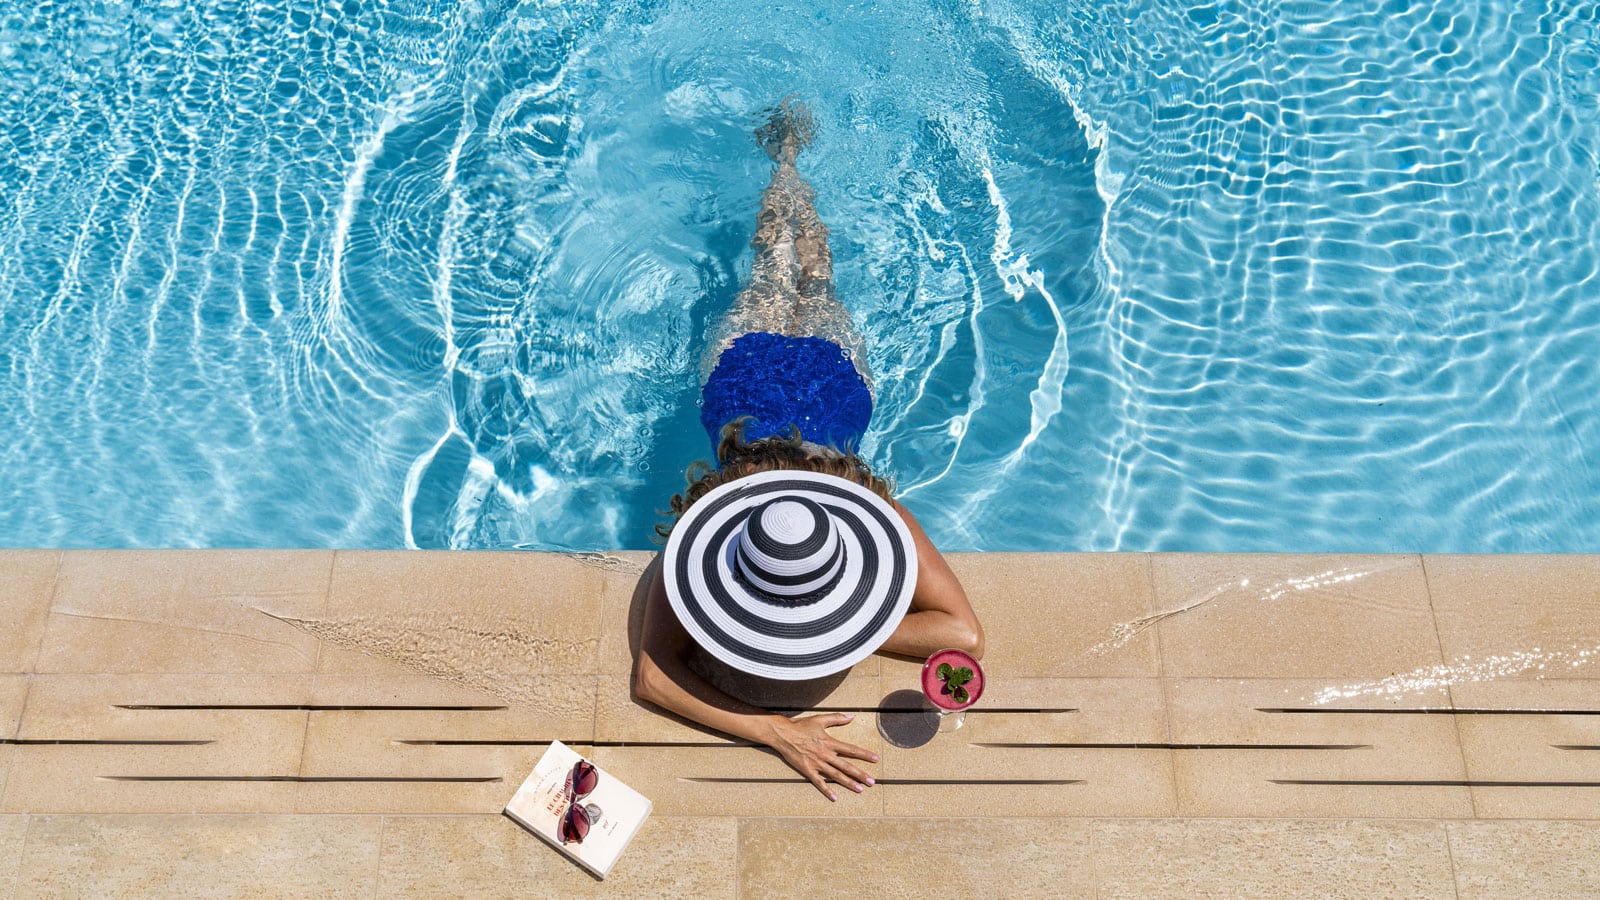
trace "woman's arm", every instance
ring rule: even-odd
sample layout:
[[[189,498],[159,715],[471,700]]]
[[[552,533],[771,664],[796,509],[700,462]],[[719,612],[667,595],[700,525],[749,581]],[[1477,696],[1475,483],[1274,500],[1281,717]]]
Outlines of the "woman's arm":
[[[951,648],[960,649],[981,660],[984,652],[984,632],[960,583],[913,515],[897,501],[894,506],[910,529],[917,551],[918,575],[909,613],[879,650],[885,652],[914,657],[928,657],[940,649]]]
[[[850,760],[878,761],[878,757],[866,749],[829,737],[826,729],[852,721],[853,716],[842,714],[818,715],[791,719],[737,700],[714,687],[690,669],[685,662],[693,641],[678,621],[667,599],[658,560],[652,567],[645,605],[640,650],[634,673],[635,696],[691,720],[739,738],[769,746],[832,801],[837,797],[824,783],[829,779],[858,793],[875,781]]]

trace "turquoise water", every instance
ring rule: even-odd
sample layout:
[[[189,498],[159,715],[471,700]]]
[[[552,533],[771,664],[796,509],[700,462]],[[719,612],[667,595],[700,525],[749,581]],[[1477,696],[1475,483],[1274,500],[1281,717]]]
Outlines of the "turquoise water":
[[[0,545],[641,548],[687,463],[707,451],[696,421],[697,366],[707,327],[739,288],[767,163],[749,135],[763,107],[792,92],[811,104],[822,132],[799,162],[833,231],[838,288],[871,343],[879,406],[865,449],[945,549],[1508,551],[1600,549],[1600,475],[1587,462],[1600,444],[1600,16],[1594,3],[1060,3],[428,2],[46,2],[0,11]]]

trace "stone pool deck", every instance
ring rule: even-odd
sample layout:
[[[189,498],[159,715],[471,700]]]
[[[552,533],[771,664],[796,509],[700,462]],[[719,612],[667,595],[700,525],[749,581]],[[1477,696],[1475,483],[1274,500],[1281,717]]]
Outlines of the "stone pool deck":
[[[930,736],[913,710],[917,662],[875,656],[841,678],[756,700],[859,712],[840,736],[880,751],[879,786],[830,804],[772,756],[654,713],[629,698],[630,647],[637,639],[636,588],[652,554],[159,551],[0,551],[0,895],[458,895],[767,897],[849,892],[861,896],[1600,896],[1600,556],[1431,556],[955,554],[950,558],[988,629],[988,692],[960,732]],[[572,744],[655,801],[655,813],[607,881],[594,880],[498,814],[550,739]]]

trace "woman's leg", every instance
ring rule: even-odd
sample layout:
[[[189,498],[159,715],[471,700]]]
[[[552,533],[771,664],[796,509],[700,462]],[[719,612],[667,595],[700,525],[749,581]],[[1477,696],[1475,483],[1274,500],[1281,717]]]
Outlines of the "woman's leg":
[[[851,316],[834,294],[828,230],[815,212],[815,190],[799,174],[794,162],[799,152],[812,140],[814,122],[803,104],[786,100],[755,133],[758,141],[777,165],[763,194],[757,229],[752,245],[756,252],[749,285],[740,293],[733,308],[722,323],[708,355],[704,374],[708,374],[719,354],[741,334],[758,331],[797,336],[812,336],[834,341],[850,351],[855,366],[870,386],[863,340],[854,327]]]

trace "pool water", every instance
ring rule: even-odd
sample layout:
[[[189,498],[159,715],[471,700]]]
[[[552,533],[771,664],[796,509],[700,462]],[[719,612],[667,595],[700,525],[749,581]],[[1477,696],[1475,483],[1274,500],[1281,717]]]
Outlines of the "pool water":
[[[57,2],[45,0],[0,11],[0,544],[11,546],[642,548],[688,462],[709,452],[696,418],[698,359],[709,326],[740,287],[768,163],[749,135],[763,108],[791,93],[812,106],[821,132],[799,163],[833,232],[837,287],[869,340],[879,403],[864,449],[946,550],[1590,551],[1599,549],[1600,404],[1600,16],[1594,3],[1249,2],[724,2]]]

